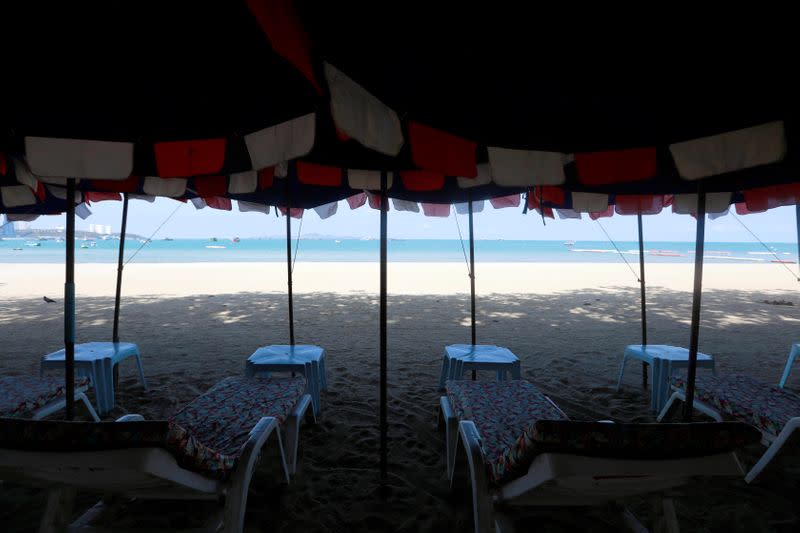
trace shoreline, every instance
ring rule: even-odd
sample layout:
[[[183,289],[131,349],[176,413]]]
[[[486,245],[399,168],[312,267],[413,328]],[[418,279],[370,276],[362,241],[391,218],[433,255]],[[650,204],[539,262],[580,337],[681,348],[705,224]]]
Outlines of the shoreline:
[[[200,262],[196,263],[132,263],[124,268],[123,296],[169,297],[202,294],[267,293],[286,293],[286,264],[282,262]],[[639,284],[633,272],[621,263],[478,262],[476,266],[476,289],[478,295],[501,294],[552,294],[589,290],[611,291],[638,288]],[[294,292],[299,293],[378,294],[379,264],[375,262],[297,262],[294,273]],[[466,264],[457,262],[439,263],[389,262],[389,294],[468,294],[469,286]],[[777,264],[705,264],[703,284],[704,291],[739,291],[796,292],[800,287],[792,275],[795,265],[788,271]],[[0,297],[15,299],[47,295],[56,299],[63,293],[64,264],[36,263],[7,263],[0,266]],[[114,296],[116,265],[111,263],[80,263],[75,266],[77,296],[92,297]],[[694,264],[646,264],[647,287],[675,292],[692,293]],[[638,274],[638,265],[632,265],[633,270]]]

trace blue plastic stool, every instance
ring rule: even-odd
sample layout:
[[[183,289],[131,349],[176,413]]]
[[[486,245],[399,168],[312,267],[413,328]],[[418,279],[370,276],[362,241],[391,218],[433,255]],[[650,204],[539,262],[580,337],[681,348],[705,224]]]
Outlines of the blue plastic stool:
[[[90,378],[95,391],[96,405],[98,414],[104,415],[113,409],[115,405],[114,374],[114,366],[129,357],[135,357],[142,386],[147,390],[139,348],[135,343],[90,342],[75,345],[75,368],[76,376],[85,376]],[[40,376],[48,369],[55,369],[64,370],[65,352],[63,349],[44,356],[41,361],[40,368]]]
[[[785,385],[789,377],[794,363],[797,357],[800,352],[800,343],[796,343],[792,345],[792,348],[788,357],[786,365],[779,384],[779,387],[784,388]]]
[[[514,379],[521,379],[521,362],[509,349],[493,345],[478,345],[454,344],[445,347],[441,373],[439,383],[439,388],[444,389],[446,380],[459,380],[463,378],[463,373],[468,370],[486,370],[495,371],[498,382],[506,379],[505,373],[509,372]]]
[[[269,345],[258,349],[247,359],[245,373],[249,377],[277,372],[299,372],[306,378],[306,392],[311,395],[313,403],[315,416],[321,412],[321,405],[320,390],[327,390],[327,383],[325,363],[325,350],[319,346],[311,345]]]
[[[616,390],[620,390],[626,364],[629,358],[648,363],[652,370],[651,401],[651,409],[655,412],[660,412],[670,395],[670,380],[676,369],[688,367],[689,349],[667,345],[651,345],[628,345],[625,349],[620,369]],[[697,368],[709,368],[716,374],[714,358],[698,351],[697,356]]]

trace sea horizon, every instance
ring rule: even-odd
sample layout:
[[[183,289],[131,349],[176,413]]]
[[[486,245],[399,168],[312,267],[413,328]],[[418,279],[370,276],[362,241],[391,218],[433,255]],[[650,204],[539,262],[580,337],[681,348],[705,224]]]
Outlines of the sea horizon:
[[[151,240],[126,238],[124,259],[142,263],[247,262],[269,262],[286,261],[286,239],[267,237],[235,239],[225,238],[173,238],[165,237]],[[638,262],[638,241],[550,240],[475,239],[475,256],[477,262],[565,262],[588,263]],[[343,238],[306,236],[292,242],[293,254],[298,262],[372,262],[378,260],[379,240],[375,238]],[[705,243],[704,260],[714,263],[795,263],[797,259],[797,242],[773,242],[762,244],[756,242],[710,241]],[[463,262],[468,254],[468,242],[457,239],[416,239],[390,238],[388,248],[389,262]],[[0,241],[0,263],[64,263],[64,242],[51,239],[5,238]],[[645,241],[645,261],[660,263],[685,263],[694,261],[694,241]],[[117,263],[119,238],[106,236],[106,238],[76,240],[76,263]]]

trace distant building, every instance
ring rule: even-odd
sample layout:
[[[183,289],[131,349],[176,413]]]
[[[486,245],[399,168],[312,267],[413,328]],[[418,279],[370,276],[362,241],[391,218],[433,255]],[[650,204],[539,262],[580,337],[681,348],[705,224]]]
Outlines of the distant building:
[[[29,229],[30,229],[30,223],[25,221],[15,221],[17,222],[13,222],[13,228],[17,231],[25,231]]]

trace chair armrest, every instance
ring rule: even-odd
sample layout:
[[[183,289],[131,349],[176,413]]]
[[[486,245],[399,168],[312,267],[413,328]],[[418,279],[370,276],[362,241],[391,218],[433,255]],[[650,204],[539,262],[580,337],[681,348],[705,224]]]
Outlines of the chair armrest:
[[[127,414],[115,420],[115,422],[136,422],[145,421],[144,415],[136,414]]]
[[[460,421],[459,426],[459,431],[462,443],[467,456],[469,466],[472,489],[472,494],[475,532],[481,532],[494,531],[495,527],[492,498],[488,482],[480,435],[473,421]]]
[[[230,480],[226,498],[224,517],[224,526],[226,531],[242,531],[248,491],[252,475],[261,450],[270,434],[274,431],[279,445],[280,455],[285,475],[288,483],[288,475],[278,428],[278,420],[273,417],[262,417],[251,431],[239,457],[235,470]]]

